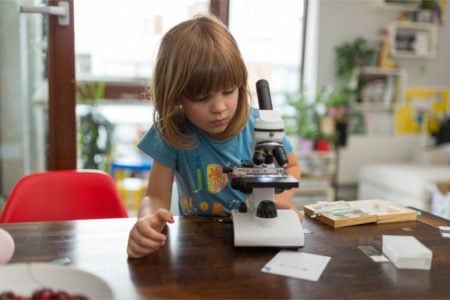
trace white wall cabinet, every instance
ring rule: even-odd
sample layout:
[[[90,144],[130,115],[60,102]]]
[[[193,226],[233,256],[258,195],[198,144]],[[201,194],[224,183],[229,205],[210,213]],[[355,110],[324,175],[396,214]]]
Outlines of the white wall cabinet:
[[[393,57],[414,58],[432,58],[436,56],[437,46],[437,25],[430,23],[408,22],[396,21],[391,23],[389,27],[390,53]]]
[[[414,11],[418,9],[421,0],[378,0],[373,3],[375,3],[377,7],[379,7],[383,9],[387,9],[399,11]]]

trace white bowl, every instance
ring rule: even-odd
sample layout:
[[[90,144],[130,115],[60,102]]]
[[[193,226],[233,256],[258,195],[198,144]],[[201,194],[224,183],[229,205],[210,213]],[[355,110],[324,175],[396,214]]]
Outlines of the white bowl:
[[[112,290],[104,280],[88,272],[84,271],[68,266],[64,266],[46,263],[14,263],[0,266],[0,294],[4,292],[10,291],[17,295],[29,297],[37,290],[44,288],[49,288],[55,291],[61,290],[71,294],[78,294],[83,295],[91,299],[113,299],[113,294]]]

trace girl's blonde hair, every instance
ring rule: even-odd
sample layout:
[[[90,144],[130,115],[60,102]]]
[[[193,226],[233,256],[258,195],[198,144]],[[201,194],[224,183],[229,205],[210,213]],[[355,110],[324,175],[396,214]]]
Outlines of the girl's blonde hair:
[[[180,23],[165,34],[160,46],[154,71],[150,92],[154,107],[154,121],[163,138],[170,144],[178,148],[187,149],[195,146],[196,140],[187,127],[187,120],[180,105],[180,99],[184,98],[194,101],[200,96],[209,94],[236,86],[239,90],[239,97],[237,110],[229,125],[220,137],[224,139],[234,136],[245,127],[248,117],[250,107],[247,80],[248,74],[236,42],[225,26],[216,18],[209,16],[199,16],[190,20]]]

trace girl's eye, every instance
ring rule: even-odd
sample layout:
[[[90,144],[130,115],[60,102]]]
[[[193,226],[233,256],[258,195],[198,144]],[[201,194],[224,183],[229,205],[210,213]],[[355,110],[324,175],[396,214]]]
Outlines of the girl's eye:
[[[236,88],[232,88],[225,90],[221,93],[224,95],[229,95],[233,93],[235,89]]]
[[[202,102],[208,100],[209,96],[210,95],[201,95],[195,98],[197,99],[194,99],[198,102]]]

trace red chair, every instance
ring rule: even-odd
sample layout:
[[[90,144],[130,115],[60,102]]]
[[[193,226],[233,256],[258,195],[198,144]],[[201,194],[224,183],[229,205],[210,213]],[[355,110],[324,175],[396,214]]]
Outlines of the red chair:
[[[106,172],[95,170],[63,170],[59,171],[50,171],[30,174],[19,180],[13,189],[6,203],[0,218],[0,223],[44,221],[54,221],[103,218],[118,218],[127,217],[127,212],[121,200],[115,183]]]

